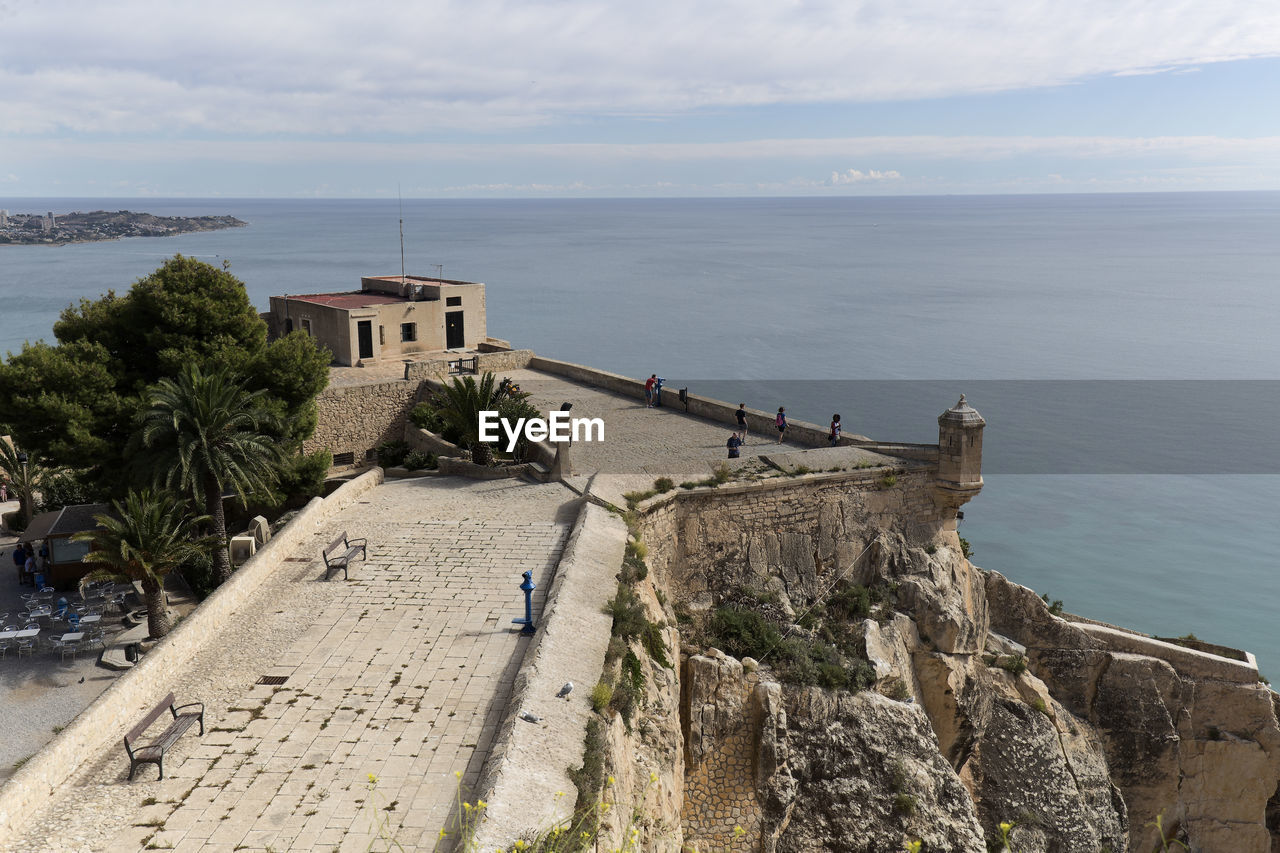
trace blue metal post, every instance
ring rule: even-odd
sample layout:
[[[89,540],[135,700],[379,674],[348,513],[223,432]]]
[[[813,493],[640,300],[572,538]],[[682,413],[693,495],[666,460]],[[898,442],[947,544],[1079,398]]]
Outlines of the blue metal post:
[[[524,571],[523,576],[523,583],[519,586],[525,595],[525,618],[517,618],[512,620],[513,624],[519,624],[523,625],[521,633],[525,635],[531,635],[535,633],[535,627],[532,614],[532,593],[536,586],[532,579],[532,571]]]

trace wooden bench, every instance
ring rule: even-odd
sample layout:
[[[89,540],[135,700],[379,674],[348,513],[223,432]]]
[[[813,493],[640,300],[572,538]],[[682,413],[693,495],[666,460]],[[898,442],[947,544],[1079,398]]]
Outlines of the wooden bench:
[[[130,769],[128,780],[132,780],[138,765],[146,763],[156,764],[160,772],[159,778],[163,779],[163,758],[165,751],[177,741],[179,737],[198,721],[200,726],[200,735],[204,734],[203,718],[205,706],[200,701],[179,706],[175,705],[174,693],[169,693],[143,720],[125,735],[124,744],[130,759]],[[141,746],[136,744],[167,708],[171,712],[173,719],[165,730],[153,740]],[[183,710],[198,707],[198,711]]]
[[[367,559],[365,538],[349,539],[345,530],[323,550],[322,554],[326,567],[326,578],[336,569],[341,568],[344,575],[344,580],[348,579],[348,567],[350,562],[355,559],[357,555],[362,559]]]

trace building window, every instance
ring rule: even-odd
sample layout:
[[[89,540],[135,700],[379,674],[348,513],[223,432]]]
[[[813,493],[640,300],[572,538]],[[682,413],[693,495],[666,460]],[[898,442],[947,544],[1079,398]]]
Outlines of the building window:
[[[416,341],[416,323],[401,323],[401,338],[402,342],[411,342]]]
[[[380,346],[385,346],[385,327],[381,325],[379,327],[379,342]]]
[[[462,306],[462,296],[452,296],[450,297],[446,297],[446,306],[449,307]]]
[[[286,334],[292,333],[294,330],[294,326],[292,318],[286,318],[285,325],[285,330]]]
[[[311,329],[311,321],[305,318],[301,320],[301,324],[302,330],[306,335],[311,336],[312,332]]]
[[[349,466],[354,464],[354,452],[346,452],[333,454],[333,464],[335,467],[342,466]]]

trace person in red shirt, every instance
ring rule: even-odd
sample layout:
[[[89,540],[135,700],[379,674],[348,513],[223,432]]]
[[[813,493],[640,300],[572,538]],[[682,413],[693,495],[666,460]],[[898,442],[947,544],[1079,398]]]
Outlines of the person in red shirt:
[[[656,374],[652,374],[645,383],[644,390],[647,407],[653,407],[653,392],[657,379]]]

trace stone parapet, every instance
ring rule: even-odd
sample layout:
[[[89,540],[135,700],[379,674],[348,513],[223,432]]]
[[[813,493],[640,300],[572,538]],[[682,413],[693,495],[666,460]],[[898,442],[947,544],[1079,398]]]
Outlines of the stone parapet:
[[[326,498],[314,498],[290,522],[157,645],[135,667],[122,675],[69,725],[35,755],[0,789],[0,843],[7,839],[21,823],[52,795],[53,791],[68,780],[86,758],[96,756],[141,719],[166,694],[195,654],[206,645],[217,641],[221,629],[239,608],[249,601],[261,585],[318,526],[382,482],[382,471],[376,468],[345,485]],[[180,701],[194,701],[200,697],[178,697]]]
[[[604,607],[616,590],[616,576],[621,569],[627,533],[621,519],[593,504],[584,503],[550,586],[536,636],[517,675],[508,706],[477,789],[489,806],[469,848],[477,850],[507,849],[528,831],[545,829],[571,816],[574,807],[573,786],[566,768],[581,765],[587,721],[591,715],[590,694],[602,671],[613,620]],[[562,685],[571,680],[576,687],[567,700],[555,698]],[[523,711],[542,719],[532,723],[517,716]]]
[[[1247,651],[1232,650],[1244,656],[1246,660],[1235,660],[1126,631],[1092,623],[1076,623],[1076,627],[1098,640],[1104,649],[1153,657],[1169,663],[1177,672],[1199,679],[1208,679],[1254,685],[1260,681],[1255,657]]]
[[[527,363],[527,368],[564,377],[573,381],[636,399],[644,399],[644,381],[586,366],[534,355]],[[857,434],[844,434],[840,441],[841,445],[855,446],[881,453],[919,461],[936,463],[939,457],[937,445],[881,442]],[[692,393],[687,396],[689,414],[726,424],[734,424],[738,407],[731,403]],[[788,418],[787,439],[796,443],[816,447],[828,447],[828,427]],[[775,413],[753,408],[746,408],[748,427],[754,434],[767,435],[775,433]],[[684,410],[684,406],[678,401],[678,390],[668,386],[663,389],[663,404],[673,409]]]

